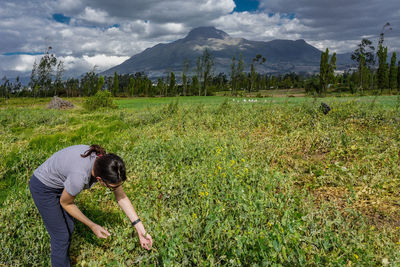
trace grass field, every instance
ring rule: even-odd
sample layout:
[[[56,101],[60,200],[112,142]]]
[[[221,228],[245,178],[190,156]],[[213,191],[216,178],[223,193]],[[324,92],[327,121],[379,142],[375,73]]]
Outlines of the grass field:
[[[89,112],[80,107],[83,99],[70,99],[78,106],[71,110],[46,110],[49,99],[13,99],[0,101],[0,241],[0,266],[48,266],[50,262],[50,241],[44,226],[30,196],[27,183],[33,170],[59,149],[76,144],[99,144],[124,158],[128,172],[128,181],[124,184],[124,188],[154,241],[154,249],[149,252],[142,249],[128,220],[118,207],[111,193],[97,184],[91,190],[82,192],[77,198],[77,204],[89,218],[108,229],[113,234],[107,240],[100,240],[83,224],[76,222],[70,253],[74,266],[121,266],[142,265],[171,266],[191,265],[318,266],[343,266],[400,265],[400,126],[400,99],[396,96],[323,98],[293,97],[233,98],[220,97],[143,98],[117,99],[118,109]],[[325,115],[318,109],[322,101],[332,106],[331,112]]]

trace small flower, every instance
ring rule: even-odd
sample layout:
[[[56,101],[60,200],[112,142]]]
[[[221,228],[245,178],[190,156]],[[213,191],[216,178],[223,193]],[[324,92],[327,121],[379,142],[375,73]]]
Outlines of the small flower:
[[[359,257],[357,254],[354,254],[354,256],[358,261]]]

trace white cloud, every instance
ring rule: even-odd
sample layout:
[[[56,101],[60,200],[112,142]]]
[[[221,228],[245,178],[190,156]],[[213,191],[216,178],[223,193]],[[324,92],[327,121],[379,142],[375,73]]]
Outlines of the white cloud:
[[[52,46],[57,58],[65,60],[66,70],[80,74],[86,72],[96,64],[99,69],[118,64],[129,57],[159,43],[170,42],[184,37],[192,28],[200,26],[213,26],[226,32],[235,38],[242,37],[251,40],[267,41],[275,39],[302,39],[322,50],[329,46],[330,51],[348,52],[353,50],[364,35],[376,41],[383,25],[387,21],[391,22],[393,30],[385,35],[385,44],[389,46],[390,51],[400,50],[400,2],[396,0],[377,1],[373,0],[340,0],[336,1],[326,0],[260,0],[261,9],[256,12],[232,12],[235,6],[234,0],[149,0],[145,1],[133,0],[110,1],[106,0],[3,0],[0,8],[0,76],[12,72],[19,71],[24,74],[29,74],[35,56],[1,56],[5,53],[20,52],[43,52],[48,45]],[[59,13],[72,17],[69,24],[56,23],[52,18],[53,13]],[[226,44],[217,42],[213,45],[218,48]],[[110,27],[115,24],[120,27]]]
[[[120,64],[129,58],[128,56],[108,56],[103,54],[99,54],[94,56],[89,56],[85,55],[83,56],[83,60],[87,62],[91,65],[93,66],[97,66],[100,70],[105,70],[114,66]]]
[[[113,23],[113,20],[109,17],[107,12],[103,10],[99,9],[94,9],[90,7],[86,7],[82,13],[77,16],[78,19],[81,19],[90,22],[98,24],[102,24]]]
[[[237,13],[236,12],[221,17],[213,21],[213,24],[233,36],[238,37],[243,37],[247,39],[254,40],[267,41],[275,39],[301,39],[301,32],[306,32],[311,30],[296,19],[291,20],[287,18],[281,18],[279,14],[271,16],[265,13],[251,13],[247,12]]]

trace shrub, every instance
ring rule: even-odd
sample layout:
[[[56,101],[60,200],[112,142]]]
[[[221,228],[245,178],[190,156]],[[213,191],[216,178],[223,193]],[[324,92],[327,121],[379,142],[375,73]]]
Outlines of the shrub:
[[[105,90],[106,91],[98,91],[95,95],[90,97],[85,100],[84,104],[84,108],[88,110],[95,110],[101,108],[116,108],[116,106],[112,99],[112,96],[110,92]]]

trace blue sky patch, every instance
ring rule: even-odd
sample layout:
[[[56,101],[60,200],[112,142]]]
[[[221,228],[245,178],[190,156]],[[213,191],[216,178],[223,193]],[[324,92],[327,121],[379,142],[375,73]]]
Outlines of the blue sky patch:
[[[243,11],[253,12],[258,10],[259,4],[258,0],[234,0],[234,1],[236,5],[235,9],[232,11],[237,12],[245,12]]]
[[[65,15],[58,13],[56,13],[52,15],[52,18],[56,21],[60,23],[69,24],[71,19],[70,17],[64,16]]]
[[[284,13],[280,15],[280,18],[285,18],[291,20],[293,20],[296,16],[296,14],[294,13]]]
[[[24,55],[41,55],[45,53],[42,52],[8,52],[6,53],[1,54],[4,56]]]

